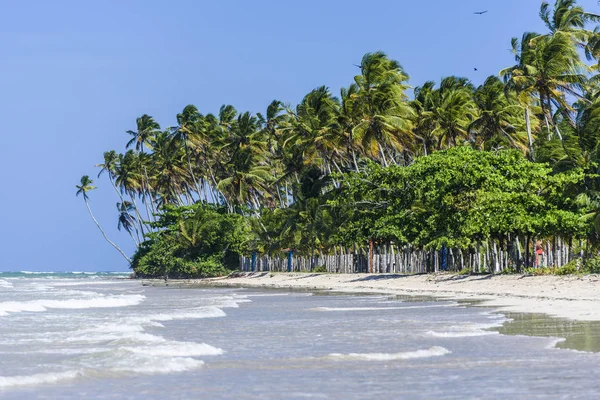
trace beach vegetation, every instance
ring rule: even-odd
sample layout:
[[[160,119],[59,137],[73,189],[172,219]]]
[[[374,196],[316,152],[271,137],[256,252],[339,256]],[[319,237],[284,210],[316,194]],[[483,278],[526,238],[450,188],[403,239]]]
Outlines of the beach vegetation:
[[[115,222],[137,249],[131,259],[111,240],[139,276],[198,277],[220,275],[243,266],[253,270],[273,266],[287,271],[289,258],[292,270],[325,271],[437,272],[447,270],[475,273],[525,272],[542,273],[600,272],[597,256],[600,249],[600,90],[598,86],[598,63],[600,59],[600,17],[587,12],[573,0],[556,0],[553,4],[543,3],[539,12],[547,31],[538,33],[528,32],[510,41],[515,62],[477,84],[464,77],[450,76],[410,88],[408,71],[381,50],[362,55],[357,72],[337,94],[325,85],[314,88],[295,106],[274,99],[262,112],[238,111],[233,105],[223,104],[216,113],[203,113],[191,103],[175,116],[173,125],[166,127],[146,113],[135,120],[122,153],[107,150],[98,166],[115,191],[117,204]],[[89,210],[88,193],[94,188],[88,175],[76,186]],[[90,211],[90,215],[107,240],[106,235]],[[571,268],[577,258],[581,268]]]

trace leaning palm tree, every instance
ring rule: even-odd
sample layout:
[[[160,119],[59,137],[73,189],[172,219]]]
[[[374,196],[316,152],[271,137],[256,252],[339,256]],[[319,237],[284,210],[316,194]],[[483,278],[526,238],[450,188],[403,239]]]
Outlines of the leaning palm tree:
[[[531,94],[536,97],[542,110],[542,117],[549,134],[554,129],[558,137],[562,140],[561,134],[553,117],[553,109],[559,111],[564,120],[574,125],[571,115],[573,109],[568,101],[567,96],[573,96],[577,98],[583,98],[581,93],[587,80],[584,73],[585,67],[581,61],[576,49],[573,45],[570,38],[564,35],[557,35],[540,38],[540,35],[533,33],[525,33],[521,41],[515,38],[512,39],[513,53],[518,64],[500,71],[500,75],[504,77],[507,87],[521,93]]]
[[[89,205],[88,199],[89,201],[88,192],[97,188],[91,184],[93,184],[93,180],[90,179],[88,175],[83,175],[80,180],[80,185],[76,185],[77,191],[75,196],[82,194],[85,204],[92,219],[98,228],[101,232],[106,241],[112,245],[129,263],[131,263],[131,259],[112,241],[108,238],[106,234],[94,216]]]
[[[100,177],[105,171],[107,174],[110,182],[120,199],[121,203],[125,203],[123,196],[122,190],[118,189],[115,182],[117,170],[118,170],[122,155],[118,154],[113,150],[104,152],[104,162],[94,166],[101,168],[98,177]],[[137,216],[137,220],[139,225],[139,229],[143,235],[145,233],[141,216],[138,210],[134,203],[133,208]]]
[[[136,223],[135,216],[130,213],[134,210],[133,204],[127,201],[123,201],[116,204],[117,209],[119,213],[117,229],[121,230],[122,227],[130,236],[133,241],[138,248],[141,241],[139,236],[139,232],[136,226],[135,221]],[[134,237],[133,232],[135,232],[135,236]]]
[[[542,2],[539,15],[546,26],[549,30],[549,33],[540,37],[546,37],[560,35],[566,36],[577,46],[586,50],[588,57],[592,56],[592,48],[588,46],[590,40],[597,36],[593,30],[586,29],[586,25],[591,22],[600,22],[600,15],[587,12],[577,4],[576,0],[556,0],[553,7],[546,1]]]

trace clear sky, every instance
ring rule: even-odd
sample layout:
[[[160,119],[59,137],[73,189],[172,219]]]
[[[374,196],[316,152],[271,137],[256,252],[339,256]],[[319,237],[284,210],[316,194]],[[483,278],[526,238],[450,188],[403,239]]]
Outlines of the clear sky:
[[[381,50],[400,62],[409,74],[413,86],[449,75],[467,76],[475,85],[513,63],[509,39],[526,31],[545,31],[538,15],[540,0],[369,0],[272,1],[118,0],[89,1],[1,0],[3,20],[0,29],[0,121],[2,125],[0,152],[0,270],[81,271],[125,271],[129,268],[119,254],[106,243],[88,215],[81,197],[75,197],[75,185],[84,173],[96,179],[103,152],[112,149],[122,152],[136,118],[145,113],[154,116],[163,127],[175,125],[175,116],[186,104],[195,104],[202,113],[216,112],[223,103],[233,104],[240,111],[261,112],[273,98],[295,104],[311,89],[326,84],[335,93],[352,81],[363,53]],[[110,236],[130,254],[133,250],[126,233],[117,231],[116,195],[105,177],[95,180],[99,189],[91,193],[91,208]],[[596,0],[579,0],[588,11],[600,12]],[[489,10],[479,17],[472,12]]]

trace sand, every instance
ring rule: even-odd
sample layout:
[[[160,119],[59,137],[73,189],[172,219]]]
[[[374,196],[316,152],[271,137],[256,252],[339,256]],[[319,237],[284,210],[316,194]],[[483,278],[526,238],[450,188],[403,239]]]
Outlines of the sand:
[[[595,275],[579,276],[534,276],[504,275],[464,276],[452,274],[422,275],[362,274],[325,274],[256,272],[258,273],[239,273],[238,276],[187,281],[186,284],[206,286],[226,286],[254,288],[301,289],[325,290],[348,293],[377,293],[395,295],[415,295],[464,300],[480,300],[479,306],[493,307],[504,311],[526,313],[542,313],[557,317],[583,321],[600,321],[600,276]]]

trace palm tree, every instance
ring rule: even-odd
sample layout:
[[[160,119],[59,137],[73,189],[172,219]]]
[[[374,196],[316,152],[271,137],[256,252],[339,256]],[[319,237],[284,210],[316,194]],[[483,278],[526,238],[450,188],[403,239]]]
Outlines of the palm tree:
[[[592,56],[591,49],[588,45],[589,41],[595,36],[595,32],[586,29],[586,25],[590,22],[596,22],[600,21],[600,15],[586,12],[582,7],[577,5],[576,0],[556,0],[552,9],[549,3],[544,1],[540,7],[540,17],[549,30],[549,33],[540,37],[547,37],[559,35],[567,36],[575,45],[581,48],[585,48],[588,56]]]
[[[473,93],[474,89],[471,83],[465,78],[452,76],[442,79],[439,89],[435,90],[432,97],[433,105],[431,117],[434,121],[435,128],[431,133],[437,143],[437,149],[447,148],[458,145],[459,140],[468,140],[468,128],[471,123],[477,116],[477,109],[473,99]]]
[[[139,247],[140,241],[139,232],[135,224],[136,222],[135,217],[131,213],[134,209],[133,204],[127,201],[123,201],[116,204],[117,209],[119,213],[117,229],[120,230],[124,228],[134,242],[137,248]],[[136,237],[133,236],[133,230],[136,234]]]
[[[168,204],[173,204],[184,205],[183,201],[180,197],[186,194],[188,199],[188,203],[193,203],[193,199],[189,193],[189,186],[186,182],[190,179],[186,171],[184,159],[185,155],[182,147],[180,147],[178,142],[173,139],[169,131],[164,131],[156,135],[154,151],[151,156],[150,164],[151,168],[151,189],[159,205]]]
[[[334,158],[341,156],[339,149],[345,147],[345,140],[344,135],[339,124],[340,106],[339,100],[333,96],[327,87],[321,86],[305,96],[294,112],[290,113],[287,128],[283,131],[287,134],[283,144],[285,149],[292,145],[302,152],[302,157],[306,165],[312,164],[323,167],[325,172],[331,173],[331,164],[335,165],[337,169],[341,171]]]
[[[391,154],[391,161],[395,163],[394,152],[410,148],[414,138],[412,134],[412,121],[414,114],[413,109],[408,105],[406,93],[408,76],[397,61],[391,60],[383,52],[365,53],[360,65],[361,73],[354,78],[355,83],[347,90],[353,93],[353,97],[346,100],[355,103],[351,106],[359,113],[360,119],[353,129],[352,134],[366,156],[380,160],[384,166],[389,166],[386,151]]]
[[[173,135],[174,139],[180,141],[183,145],[187,161],[189,172],[195,186],[196,191],[199,197],[201,196],[201,189],[193,169],[190,154],[190,144],[195,136],[197,136],[202,117],[197,108],[193,105],[187,105],[181,113],[177,115],[178,127],[174,128],[174,133]]]
[[[144,153],[144,146],[151,148],[156,134],[160,129],[160,125],[150,116],[145,114],[136,119],[137,131],[128,130],[127,133],[132,136],[131,140],[127,143],[126,148],[135,145],[135,151]]]
[[[435,116],[437,93],[434,82],[428,81],[423,86],[414,88],[414,94],[415,98],[411,104],[416,114],[415,123],[413,127],[413,133],[418,141],[420,141],[423,147],[423,155],[427,156],[436,146],[437,142],[435,135],[436,130],[440,126]]]
[[[265,115],[257,113],[258,122],[261,127],[260,131],[262,139],[265,141],[269,157],[266,158],[266,164],[270,166],[275,180],[274,185],[280,207],[284,208],[287,203],[287,193],[282,195],[283,188],[278,180],[282,173],[282,167],[281,163],[283,150],[280,144],[281,127],[285,124],[288,118],[288,114],[284,113],[285,108],[282,102],[275,100],[268,105]]]
[[[101,232],[106,241],[112,245],[129,263],[131,263],[131,259],[113,242],[109,239],[94,216],[89,205],[88,198],[89,200],[88,193],[89,191],[96,189],[96,187],[92,186],[93,182],[88,175],[83,175],[80,180],[80,185],[76,185],[77,191],[75,196],[82,194],[85,204],[92,219],[98,228]]]
[[[489,76],[483,85],[479,86],[474,93],[474,100],[478,110],[478,117],[469,125],[469,131],[473,137],[476,147],[489,150],[493,147],[511,147],[519,149],[525,153],[527,148],[527,132],[521,117],[522,109],[515,99],[514,93],[510,91],[505,91],[503,83],[496,76]]]
[[[557,35],[542,37],[535,33],[525,33],[521,41],[515,38],[511,39],[513,50],[517,64],[501,71],[500,75],[504,77],[507,87],[527,96],[531,95],[536,97],[542,110],[542,115],[549,133],[551,132],[550,124],[554,127],[557,135],[561,139],[561,135],[553,116],[553,107],[560,111],[563,118],[574,126],[570,113],[573,109],[567,101],[567,94],[582,99],[581,92],[587,79],[583,73],[584,68],[576,49],[572,44],[571,39],[564,35]]]
[[[115,176],[117,172],[122,155],[118,154],[113,150],[104,152],[104,163],[94,165],[101,168],[98,177],[100,177],[105,171],[107,174],[110,182],[112,186],[118,195],[122,203],[126,202],[125,201],[122,192],[117,187],[115,183]],[[137,216],[137,222],[142,235],[144,235],[144,231],[143,222],[140,215],[139,211],[135,205],[132,206]]]

